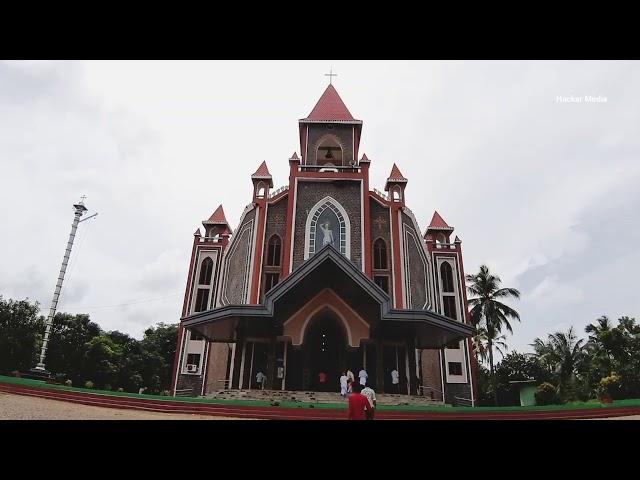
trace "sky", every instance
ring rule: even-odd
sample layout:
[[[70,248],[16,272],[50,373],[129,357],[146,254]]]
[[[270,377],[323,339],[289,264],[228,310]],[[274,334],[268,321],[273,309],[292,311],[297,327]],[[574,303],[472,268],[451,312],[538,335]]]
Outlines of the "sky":
[[[394,161],[408,180],[406,202],[424,231],[436,209],[461,238],[466,274],[485,264],[508,286],[521,290],[521,299],[510,303],[522,316],[507,340],[511,351],[529,351],[533,338],[573,326],[584,336],[584,326],[604,314],[612,318],[639,315],[640,297],[634,290],[640,258],[640,188],[640,62],[628,61],[9,61],[0,62],[0,296],[39,301],[44,312],[48,310],[73,217],[73,204],[86,194],[87,216],[98,211],[97,218],[80,223],[58,310],[73,313],[87,313],[106,330],[118,329],[140,339],[145,329],[159,322],[172,323],[179,321],[194,230],[222,203],[233,229],[252,196],[250,176],[265,159],[277,188],[288,183],[288,157],[300,150],[296,120],[307,116],[326,87],[329,68],[339,75],[332,81],[353,116],[364,121],[360,152],[371,158],[370,188],[382,189]],[[587,102],[588,95],[607,101]]]

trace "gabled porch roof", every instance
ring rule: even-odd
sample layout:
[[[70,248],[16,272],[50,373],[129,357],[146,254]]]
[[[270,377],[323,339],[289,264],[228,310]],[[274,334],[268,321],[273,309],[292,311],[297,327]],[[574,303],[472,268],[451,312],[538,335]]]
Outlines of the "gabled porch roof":
[[[329,287],[364,319],[369,322],[371,333],[380,336],[409,335],[416,338],[416,348],[440,348],[452,342],[472,335],[475,330],[472,326],[453,320],[428,310],[392,309],[390,297],[348,259],[331,246],[327,245],[268,292],[262,305],[228,305],[188,316],[181,319],[184,327],[219,342],[235,342],[237,328],[256,335],[281,335],[283,323],[323,289]]]

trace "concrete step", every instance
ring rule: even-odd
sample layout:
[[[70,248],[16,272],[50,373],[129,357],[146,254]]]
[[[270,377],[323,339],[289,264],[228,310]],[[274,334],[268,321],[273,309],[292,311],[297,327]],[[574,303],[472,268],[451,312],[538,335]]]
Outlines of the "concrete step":
[[[255,390],[220,390],[208,395],[207,398],[216,399],[239,400],[260,400],[273,402],[279,401],[318,403],[346,403],[348,399],[344,399],[338,392],[289,391],[275,390]],[[378,405],[426,405],[430,406],[443,405],[443,402],[422,396],[413,396],[397,394],[376,394]]]

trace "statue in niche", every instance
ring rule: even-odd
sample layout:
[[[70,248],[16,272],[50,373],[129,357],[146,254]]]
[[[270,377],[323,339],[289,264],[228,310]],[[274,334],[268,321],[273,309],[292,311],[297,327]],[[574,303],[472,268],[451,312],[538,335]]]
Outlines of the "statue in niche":
[[[323,234],[323,247],[329,244],[333,245],[334,243],[333,231],[330,229],[330,225],[328,221],[325,221],[324,223],[320,225],[320,228]]]

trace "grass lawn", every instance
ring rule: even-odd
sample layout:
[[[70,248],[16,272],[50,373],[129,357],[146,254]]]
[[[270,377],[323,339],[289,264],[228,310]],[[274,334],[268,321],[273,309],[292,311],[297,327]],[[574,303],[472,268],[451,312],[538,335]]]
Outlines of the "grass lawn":
[[[595,408],[640,407],[640,399],[628,399],[626,400],[616,400],[612,404],[604,405],[597,400],[590,400],[586,402],[575,402],[562,405],[516,407],[462,407],[440,406],[390,406],[382,405],[378,406],[378,411],[415,411],[448,413],[463,412],[470,414],[478,413],[497,412],[542,411],[569,410]],[[48,384],[44,381],[4,376],[0,375],[0,383],[19,385],[83,393],[164,401],[243,406],[273,406],[270,401],[248,400],[223,400],[194,397],[169,397],[165,396],[80,388],[63,385]],[[317,404],[305,402],[291,402],[281,401],[278,406],[287,408],[347,409],[347,403],[327,403]]]

